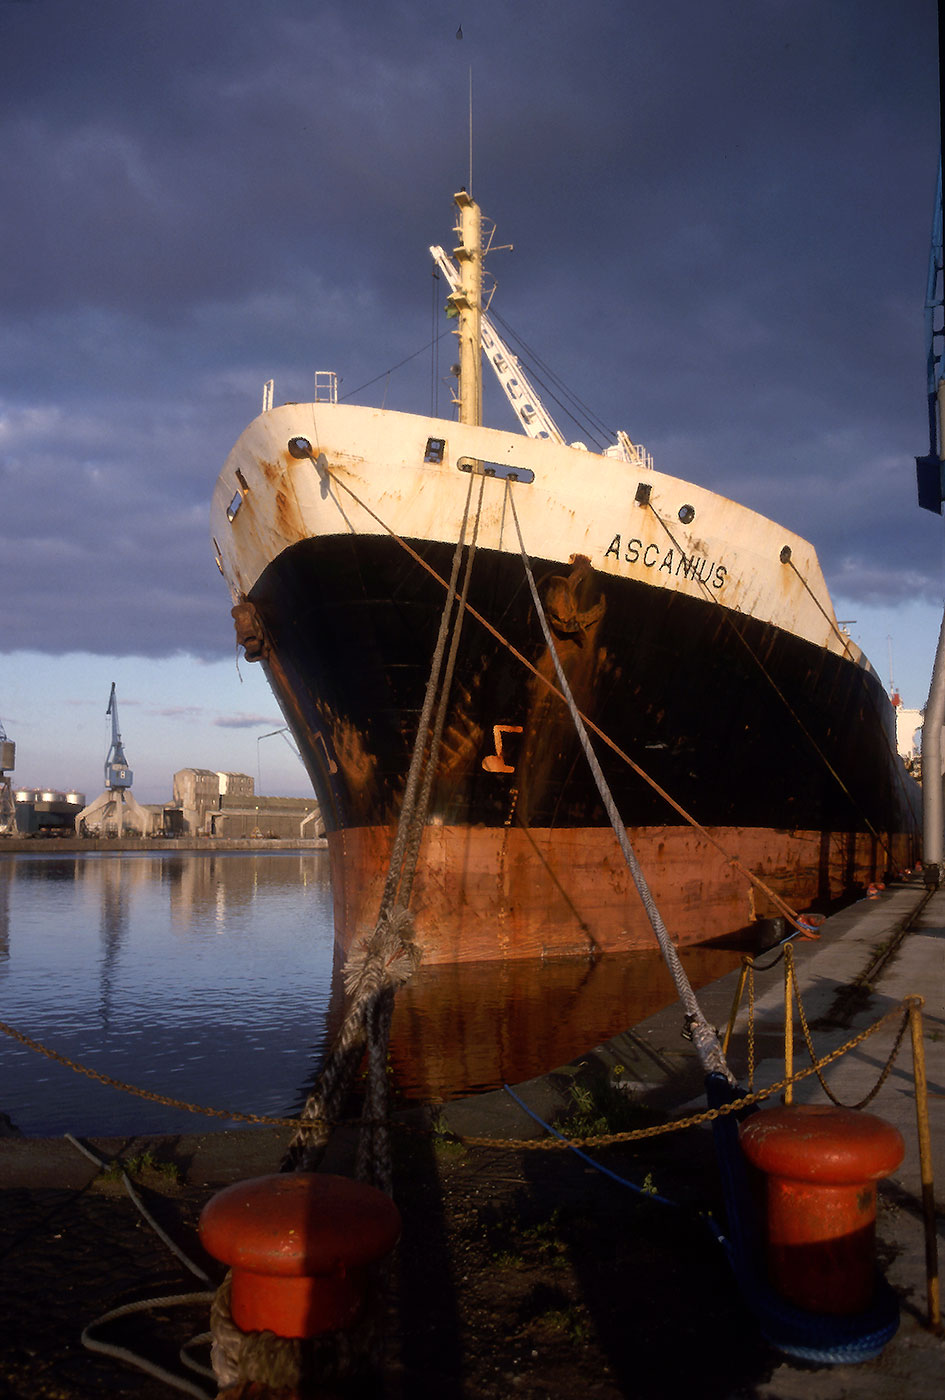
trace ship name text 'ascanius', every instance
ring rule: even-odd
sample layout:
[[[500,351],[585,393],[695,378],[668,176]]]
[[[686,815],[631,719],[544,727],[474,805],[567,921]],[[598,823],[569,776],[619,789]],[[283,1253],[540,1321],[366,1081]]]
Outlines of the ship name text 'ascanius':
[[[646,544],[639,538],[633,537],[623,542],[620,534],[614,536],[604,556],[614,558],[673,576],[681,576],[704,584],[717,590],[722,590],[728,577],[728,571],[724,565],[697,555],[688,555],[681,550],[671,547],[666,549],[653,542]]]

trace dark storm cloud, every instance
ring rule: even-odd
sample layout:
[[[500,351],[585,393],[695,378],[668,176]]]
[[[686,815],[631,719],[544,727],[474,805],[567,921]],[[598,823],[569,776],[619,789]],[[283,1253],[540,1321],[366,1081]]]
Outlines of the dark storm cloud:
[[[432,336],[428,243],[450,240],[451,192],[468,179],[467,89],[472,65],[474,191],[515,252],[495,255],[499,311],[606,422],[647,443],[660,468],[723,491],[814,540],[830,582],[848,597],[895,599],[940,592],[940,522],[916,510],[911,457],[926,450],[922,308],[937,147],[936,12],[931,0],[825,5],[819,0],[726,0],[718,5],[482,3],[463,18],[463,42],[440,3],[232,3],[38,0],[0,4],[3,169],[0,208],[0,652],[15,648],[215,656],[233,652],[227,596],[211,560],[206,517],[214,479],[235,437],[258,409],[262,382],[274,374],[279,398],[306,397],[313,368],[334,365],[347,394],[419,349]],[[422,355],[374,391],[392,407],[428,409],[430,364]]]

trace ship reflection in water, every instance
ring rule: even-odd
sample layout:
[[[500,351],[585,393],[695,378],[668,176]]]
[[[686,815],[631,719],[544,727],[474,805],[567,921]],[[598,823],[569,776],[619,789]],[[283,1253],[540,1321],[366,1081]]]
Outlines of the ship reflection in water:
[[[192,1105],[284,1117],[297,1112],[324,1056],[339,1010],[337,969],[333,975],[332,905],[327,853],[189,854],[157,850],[153,853],[0,855],[0,1020],[65,1056],[115,1079]],[[656,953],[607,957],[593,965],[578,960],[424,967],[398,995],[390,1051],[400,1093],[440,1101],[531,1077],[557,1067],[675,999],[672,985]],[[199,1132],[232,1126],[233,1119],[196,1115],[98,1084],[0,1034],[0,1113],[27,1135]],[[739,950],[685,949],[683,961],[696,986],[736,966]]]
[[[407,1096],[440,1101],[519,1082],[558,1067],[676,1000],[675,987],[658,951],[608,955],[593,963],[577,960],[517,961],[421,968],[398,993],[392,1029],[390,1054],[398,1090]],[[742,952],[732,946],[680,950],[683,967],[695,988],[737,967]]]

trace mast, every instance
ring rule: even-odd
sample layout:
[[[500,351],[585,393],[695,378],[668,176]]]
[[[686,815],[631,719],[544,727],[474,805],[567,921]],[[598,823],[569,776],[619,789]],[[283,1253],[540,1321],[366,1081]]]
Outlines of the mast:
[[[489,361],[510,404],[526,433],[531,437],[564,443],[564,437],[545,408],[517,358],[502,339],[487,313],[484,309],[480,314],[480,332],[482,351]],[[439,245],[430,247],[431,255],[454,293],[460,288],[461,276],[457,267]]]
[[[482,305],[483,254],[481,210],[464,188],[453,197],[461,212],[456,228],[462,243],[454,249],[452,260],[438,244],[429,248],[432,258],[452,289],[447,301],[447,314],[458,319],[459,363],[453,368],[458,377],[458,389],[452,401],[457,405],[459,422],[475,425],[482,424],[482,357],[485,353],[511,406],[528,437],[562,443],[566,440],[515,356],[507,346]],[[623,430],[617,431],[615,443],[604,449],[605,455],[647,470],[653,467],[652,455],[640,444],[634,443]]]
[[[453,253],[459,267],[461,283],[449,300],[458,315],[459,366],[457,403],[460,423],[477,426],[482,424],[481,305],[482,299],[482,240],[480,207],[464,188],[453,197],[460,212],[456,230],[460,238],[460,244]]]

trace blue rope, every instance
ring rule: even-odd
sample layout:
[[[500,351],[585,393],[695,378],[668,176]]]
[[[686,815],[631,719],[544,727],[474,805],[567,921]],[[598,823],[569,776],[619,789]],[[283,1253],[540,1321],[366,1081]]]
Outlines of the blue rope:
[[[593,1168],[620,1184],[652,1201],[678,1209],[680,1204],[653,1191],[639,1186],[607,1168],[576,1147],[569,1139],[544,1120],[527,1105],[508,1085],[503,1085],[504,1089],[517,1104],[537,1123],[549,1133],[567,1145],[574,1154]]]
[[[873,1302],[865,1312],[849,1315],[820,1314],[803,1309],[780,1297],[767,1283],[761,1261],[761,1249],[752,1226],[749,1208],[750,1195],[735,1115],[726,1114],[713,1121],[713,1131],[731,1237],[728,1250],[733,1270],[745,1303],[754,1314],[767,1341],[782,1353],[820,1364],[854,1364],[876,1358],[899,1327],[899,1300],[882,1275],[877,1273]],[[742,1092],[731,1087],[722,1075],[710,1074],[706,1078],[707,1101],[713,1109],[733,1100]]]
[[[765,1281],[760,1261],[760,1247],[752,1227],[748,1208],[749,1194],[735,1117],[728,1113],[712,1123],[731,1238],[726,1237],[712,1217],[704,1214],[699,1216],[725,1250],[745,1303],[755,1316],[765,1339],[784,1354],[819,1364],[856,1364],[875,1359],[895,1334],[899,1324],[899,1300],[883,1276],[877,1272],[874,1300],[865,1312],[853,1315],[823,1315],[800,1308],[777,1295]],[[613,1181],[656,1203],[680,1209],[679,1203],[641,1187],[601,1165],[533,1111],[507,1084],[503,1088],[525,1113],[584,1162]],[[706,1089],[709,1105],[716,1108],[740,1095],[720,1073],[706,1076]]]
[[[567,1145],[570,1151],[597,1171],[648,1200],[677,1209],[681,1209],[680,1204],[652,1190],[639,1186],[609,1169],[578,1148],[565,1136],[544,1120],[527,1105],[508,1085],[503,1085],[504,1089],[523,1110],[529,1116],[549,1133]],[[699,1219],[703,1221],[716,1240],[730,1253],[730,1246],[719,1226],[712,1216],[699,1212]]]

